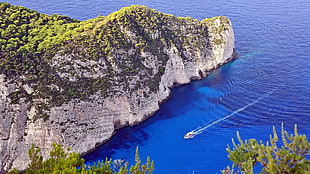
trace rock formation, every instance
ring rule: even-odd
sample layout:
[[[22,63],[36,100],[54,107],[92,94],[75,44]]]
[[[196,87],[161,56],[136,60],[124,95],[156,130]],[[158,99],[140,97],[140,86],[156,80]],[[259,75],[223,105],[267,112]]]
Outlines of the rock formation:
[[[22,169],[26,167],[29,160],[27,154],[28,149],[34,144],[42,149],[43,154],[46,158],[53,142],[62,144],[69,147],[74,151],[85,153],[110,139],[116,129],[137,124],[153,115],[160,108],[160,104],[169,97],[171,87],[188,83],[192,80],[206,77],[209,72],[233,59],[235,55],[234,50],[234,35],[231,23],[227,17],[216,17],[200,21],[195,19],[178,17],[158,12],[143,6],[134,6],[126,7],[105,17],[101,16],[87,21],[78,21],[62,16],[55,15],[49,16],[24,8],[1,3],[1,15],[8,19],[2,24],[0,29],[4,31],[10,25],[14,25],[12,9],[22,8],[25,13],[31,13],[31,18],[22,16],[18,18],[23,24],[15,24],[17,30],[25,25],[29,25],[28,32],[22,35],[29,37],[27,41],[16,33],[16,38],[20,38],[20,42],[12,47],[8,47],[10,36],[1,35],[0,41],[6,40],[5,45],[0,52],[0,145],[0,170],[7,170],[10,166]],[[43,35],[44,30],[51,34]],[[42,21],[38,26],[36,21]],[[42,36],[37,38],[35,34]]]

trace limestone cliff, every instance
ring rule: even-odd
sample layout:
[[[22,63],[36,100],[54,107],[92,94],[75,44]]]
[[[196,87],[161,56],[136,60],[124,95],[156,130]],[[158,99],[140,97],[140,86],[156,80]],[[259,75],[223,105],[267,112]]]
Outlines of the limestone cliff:
[[[26,167],[28,159],[27,151],[33,143],[42,149],[46,158],[52,142],[60,143],[82,153],[88,152],[109,139],[116,129],[137,124],[151,116],[159,109],[159,105],[169,96],[171,87],[187,83],[194,79],[200,79],[207,76],[209,72],[234,58],[234,35],[231,23],[227,17],[217,17],[200,21],[195,19],[178,17],[158,12],[143,6],[134,6],[126,7],[105,17],[99,16],[98,18],[80,22],[63,16],[51,16],[40,14],[25,8],[23,10],[37,17],[33,20],[20,16],[19,21],[25,21],[21,24],[12,22],[12,8],[18,8],[2,2],[1,6],[2,16],[7,19],[1,26],[2,33],[10,25],[15,25],[17,31],[16,38],[20,39],[17,45],[8,46],[11,36],[1,35],[0,41],[6,40],[5,45],[0,53],[1,66],[0,77],[0,169],[5,170],[11,165],[20,169]],[[30,27],[24,35],[28,38],[20,37],[18,28],[23,27]]]

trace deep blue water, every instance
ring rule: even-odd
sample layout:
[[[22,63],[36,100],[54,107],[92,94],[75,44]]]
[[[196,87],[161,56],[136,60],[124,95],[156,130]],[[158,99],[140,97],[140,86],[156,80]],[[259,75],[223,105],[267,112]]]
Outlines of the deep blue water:
[[[114,159],[124,158],[130,162],[134,161],[135,146],[139,146],[140,154],[143,160],[149,155],[155,162],[155,174],[204,173],[217,173],[226,166],[232,164],[228,161],[226,150],[227,144],[231,144],[231,138],[236,137],[235,132],[239,131],[242,138],[256,138],[266,141],[272,131],[272,125],[276,126],[280,132],[280,126],[283,121],[287,130],[292,131],[294,123],[298,123],[299,131],[310,138],[310,12],[310,0],[272,0],[251,1],[243,0],[193,0],[166,1],[160,0],[134,0],[130,1],[110,0],[75,0],[71,1],[59,0],[20,0],[6,0],[6,2],[31,8],[41,12],[51,14],[56,13],[82,20],[93,18],[99,15],[106,15],[125,6],[136,4],[146,5],[157,10],[179,16],[189,16],[199,19],[221,15],[229,16],[233,24],[236,40],[236,50],[239,54],[239,58],[217,70],[205,79],[173,89],[171,97],[152,118],[138,126],[118,130],[113,139],[85,157],[88,164],[110,157]],[[185,133],[196,128],[205,126],[234,112],[253,102],[254,104],[209,128],[204,132],[189,140],[182,139]],[[258,98],[263,96],[260,101],[255,102]]]

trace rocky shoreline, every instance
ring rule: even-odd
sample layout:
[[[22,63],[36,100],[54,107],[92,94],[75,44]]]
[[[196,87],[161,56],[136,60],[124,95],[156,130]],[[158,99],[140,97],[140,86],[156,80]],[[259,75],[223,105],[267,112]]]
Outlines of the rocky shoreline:
[[[110,139],[117,129],[138,124],[152,116],[169,97],[171,88],[204,78],[216,68],[236,58],[233,29],[230,20],[225,17],[217,17],[200,21],[195,19],[187,18],[179,18],[153,10],[143,6],[130,6],[108,16],[84,22],[94,24],[88,33],[98,33],[84,36],[87,41],[74,40],[77,36],[72,36],[72,41],[68,41],[53,55],[47,58],[42,58],[45,62],[45,67],[51,69],[51,78],[58,79],[57,84],[44,82],[45,86],[37,87],[42,81],[24,81],[30,77],[14,76],[6,72],[0,73],[0,111],[2,119],[0,119],[0,163],[3,171],[11,167],[21,169],[26,167],[29,160],[27,152],[32,144],[41,148],[42,155],[47,159],[52,143],[58,143],[84,155]],[[115,47],[107,48],[105,39],[114,36],[127,45],[115,43]],[[99,35],[108,31],[113,33],[109,36],[99,37]],[[13,94],[22,94],[16,101],[12,99]],[[106,52],[91,52],[98,48]],[[83,50],[91,50],[84,54]],[[65,85],[71,85],[70,89]],[[98,56],[95,60],[93,56]],[[91,39],[92,43],[87,39]]]

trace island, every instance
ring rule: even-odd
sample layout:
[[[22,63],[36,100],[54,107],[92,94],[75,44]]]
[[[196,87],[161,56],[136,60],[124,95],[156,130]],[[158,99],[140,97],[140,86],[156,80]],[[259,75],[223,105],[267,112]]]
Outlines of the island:
[[[216,68],[236,58],[233,29],[230,20],[226,17],[221,16],[199,20],[188,17],[177,17],[154,10],[145,6],[135,5],[123,8],[109,15],[83,21],[72,19],[66,16],[42,14],[24,7],[14,6],[7,3],[0,3],[0,114],[0,168],[5,169],[11,167],[24,170],[29,160],[27,151],[33,144],[41,149],[44,157],[48,157],[48,153],[52,147],[51,143],[58,143],[70,147],[74,151],[85,154],[111,138],[117,129],[138,124],[152,116],[169,96],[172,87],[188,83],[205,77]]]

